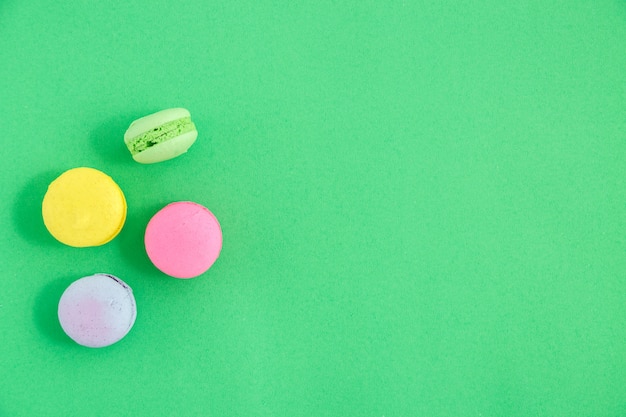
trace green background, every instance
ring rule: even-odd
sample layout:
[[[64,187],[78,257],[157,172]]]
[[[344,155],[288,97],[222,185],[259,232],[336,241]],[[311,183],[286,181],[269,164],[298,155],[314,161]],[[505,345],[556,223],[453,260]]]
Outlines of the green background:
[[[0,3],[0,115],[3,149],[0,163],[2,284],[0,303],[0,416],[626,416],[626,261],[626,2],[619,0],[568,1],[426,0],[277,2],[269,0],[207,1],[31,1],[5,0]],[[125,192],[129,209],[126,225],[116,240],[99,248],[75,249],[57,243],[43,227],[39,208],[48,183],[66,169],[79,166],[97,167],[112,176]],[[209,206],[221,222],[225,241],[220,259],[204,276],[186,281],[165,277],[151,265],[141,245],[146,222],[163,204],[188,199]],[[135,327],[122,342],[104,349],[83,349],[64,335],[55,314],[61,292],[76,278],[97,272],[114,273],[133,286],[139,309]],[[150,167],[134,163],[121,140],[131,120],[176,105],[189,108],[200,133],[197,143],[183,157]]]

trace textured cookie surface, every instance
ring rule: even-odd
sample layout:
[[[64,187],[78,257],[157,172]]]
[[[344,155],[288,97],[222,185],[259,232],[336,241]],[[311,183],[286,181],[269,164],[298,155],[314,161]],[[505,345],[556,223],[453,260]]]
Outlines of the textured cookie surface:
[[[181,108],[174,108],[161,111],[141,118],[131,123],[124,136],[124,141],[133,158],[139,163],[155,163],[174,158],[186,152],[196,140],[198,134],[195,125],[192,121],[188,110]]]
[[[79,247],[96,246],[104,244],[113,239],[121,230],[125,221],[127,208],[125,199],[121,190],[112,178],[102,172],[92,168],[81,167],[68,170],[61,175],[50,184],[43,200],[42,207],[42,213],[44,224],[52,235],[61,242],[70,246]]]
[[[213,264],[219,256],[222,245],[222,234],[220,226],[215,216],[205,207],[199,204],[191,202],[176,202],[168,205],[155,214],[146,228],[145,239],[146,252],[155,266],[166,274],[178,278],[193,278],[207,271]]]
[[[67,335],[80,345],[91,347],[102,347],[110,345],[122,339],[131,329],[136,319],[136,303],[131,288],[119,278],[109,274],[97,274],[76,280],[67,288],[61,297],[58,308],[58,315],[61,326]]]

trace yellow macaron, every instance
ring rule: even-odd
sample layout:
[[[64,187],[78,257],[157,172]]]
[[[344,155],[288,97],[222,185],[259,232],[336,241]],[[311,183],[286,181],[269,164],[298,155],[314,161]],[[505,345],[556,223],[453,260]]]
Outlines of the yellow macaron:
[[[127,207],[123,192],[111,177],[96,169],[83,167],[68,170],[55,179],[49,186],[43,200],[42,209],[44,224],[52,235],[59,241],[67,245],[75,247],[85,247],[102,245],[112,240],[121,230],[126,219]]]

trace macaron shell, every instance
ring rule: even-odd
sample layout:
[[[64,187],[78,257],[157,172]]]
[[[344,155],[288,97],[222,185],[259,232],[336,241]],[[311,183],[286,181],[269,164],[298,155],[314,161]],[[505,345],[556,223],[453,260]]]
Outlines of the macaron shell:
[[[70,246],[79,247],[98,246],[106,243],[113,239],[121,230],[125,222],[127,209],[125,198],[121,190],[112,178],[102,172],[92,168],[81,167],[68,170],[52,182],[49,186],[42,203],[42,214],[45,226],[54,237],[61,242]]]
[[[136,303],[131,288],[118,278],[107,274],[96,274],[76,280],[65,290],[59,302],[58,311],[59,322],[67,335],[80,345],[91,347],[102,347],[110,345],[122,339],[131,329],[136,319]]]
[[[153,146],[143,151],[133,155],[133,159],[138,162],[144,164],[148,164],[160,162],[174,158],[183,154],[193,145],[198,135],[197,131],[193,130]]]
[[[126,145],[136,137],[148,131],[171,121],[191,116],[188,110],[183,108],[171,108],[173,109],[168,109],[157,112],[133,121],[125,133],[124,138]]]
[[[222,246],[222,234],[220,226],[215,216],[204,206],[191,202],[176,202],[166,206],[153,216],[147,226],[145,236],[145,245],[148,256],[156,267],[166,274],[176,278],[192,278],[200,275],[208,270],[219,256]]]

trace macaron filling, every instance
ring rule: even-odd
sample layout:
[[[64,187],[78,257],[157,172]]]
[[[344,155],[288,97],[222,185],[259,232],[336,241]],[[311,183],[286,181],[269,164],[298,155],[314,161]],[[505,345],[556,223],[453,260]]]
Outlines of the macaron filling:
[[[178,119],[165,123],[142,134],[128,141],[127,146],[130,152],[133,156],[140,152],[178,136],[196,129],[195,125],[191,120],[191,116]]]

